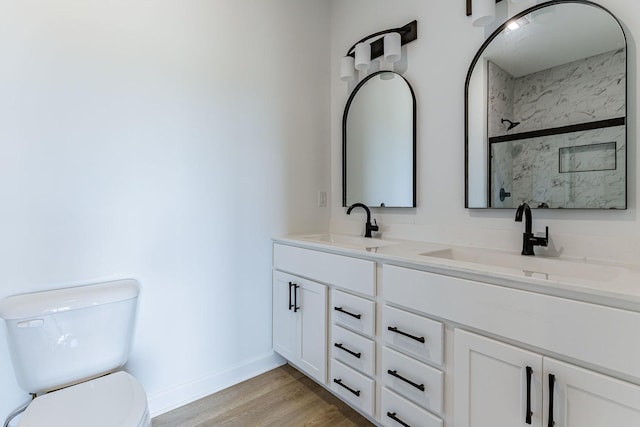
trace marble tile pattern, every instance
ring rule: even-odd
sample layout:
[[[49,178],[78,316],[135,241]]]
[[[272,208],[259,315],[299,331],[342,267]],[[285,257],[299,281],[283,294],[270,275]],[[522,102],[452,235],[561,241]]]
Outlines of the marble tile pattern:
[[[491,145],[491,157],[492,161],[491,168],[491,207],[500,208],[509,208],[517,206],[520,202],[521,198],[516,199],[513,191],[514,187],[513,179],[514,173],[513,162],[514,158],[513,154],[514,150],[513,146],[513,142],[504,142],[502,143],[496,143]],[[507,193],[511,193],[511,197],[507,197],[502,202],[499,197],[501,188]]]
[[[508,119],[513,121],[513,100],[515,80],[510,74],[491,61],[487,61],[488,89],[488,107],[489,111],[488,118],[488,133],[489,137],[507,134],[505,125],[500,122],[502,118]]]
[[[550,207],[579,208],[625,208],[625,156],[626,146],[624,125],[617,127],[493,144],[491,148],[491,207],[514,207],[524,200],[534,207],[544,202]],[[531,131],[626,116],[626,52],[622,49],[608,52],[521,77],[515,78],[495,64],[488,62],[488,137]],[[560,173],[560,148],[595,144],[616,142],[615,161],[611,160],[612,152],[595,148],[567,161],[587,163],[594,169],[610,169],[613,162],[616,169]],[[503,117],[521,123],[511,131],[500,122]],[[500,188],[511,193],[511,198],[499,201]],[[574,164],[572,170],[588,168],[583,164]]]
[[[488,106],[489,116],[488,131],[489,137],[549,128],[625,116],[626,112],[626,51],[622,49],[597,55],[517,78],[513,77],[496,65],[490,62],[488,68]],[[505,125],[501,124],[501,118],[507,118],[521,124],[507,133]]]
[[[520,132],[625,116],[626,85],[625,80],[626,64],[626,52],[622,49],[590,57],[519,78],[514,84],[513,116],[522,123],[516,130]]]
[[[492,144],[492,190],[491,198],[493,207],[515,207],[524,200],[534,207],[544,203],[552,208],[578,208],[621,209],[625,207],[626,146],[625,135],[625,125],[607,128],[592,130]],[[560,148],[592,145],[616,142],[615,159],[615,169],[564,173],[560,173]],[[582,154],[582,160],[595,168],[606,169],[611,167],[611,153],[603,147],[604,152],[594,149]],[[501,203],[498,194],[501,186],[513,196]],[[580,165],[576,163],[575,168],[580,169]]]

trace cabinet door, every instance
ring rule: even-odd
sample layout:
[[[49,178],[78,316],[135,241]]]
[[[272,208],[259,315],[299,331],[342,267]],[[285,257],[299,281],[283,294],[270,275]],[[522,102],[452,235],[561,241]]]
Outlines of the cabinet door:
[[[326,286],[312,281],[304,280],[301,285],[297,290],[297,297],[300,309],[298,309],[300,325],[300,345],[299,362],[300,367],[317,380],[326,384],[327,358],[327,290]]]
[[[454,335],[454,426],[459,427],[515,427],[542,426],[542,356],[496,341],[456,329]],[[528,402],[531,409],[531,419],[527,420],[527,410]],[[527,367],[531,368],[529,376]],[[529,385],[527,379],[528,375],[530,379]]]
[[[297,355],[297,314],[291,306],[293,302],[294,283],[296,285],[296,277],[275,271],[273,274],[273,343],[274,350],[288,360],[294,362]]]
[[[545,357],[543,382],[544,388],[544,426],[567,427],[640,427],[640,390],[639,386]],[[553,413],[551,423],[549,422],[550,414],[549,406],[550,399],[553,399]],[[553,386],[549,383],[550,376],[553,376]]]

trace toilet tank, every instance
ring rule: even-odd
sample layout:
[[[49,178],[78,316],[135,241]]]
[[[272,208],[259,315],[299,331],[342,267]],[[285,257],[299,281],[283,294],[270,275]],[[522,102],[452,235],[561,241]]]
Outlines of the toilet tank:
[[[90,379],[115,370],[124,365],[130,352],[134,326],[139,284],[133,278],[103,283],[11,296],[0,301],[0,315],[5,321],[9,349],[18,384],[28,393],[40,393],[60,388]]]

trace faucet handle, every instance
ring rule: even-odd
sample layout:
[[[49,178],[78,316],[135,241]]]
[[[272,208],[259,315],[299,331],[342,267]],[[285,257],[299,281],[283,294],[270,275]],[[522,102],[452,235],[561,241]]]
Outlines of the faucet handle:
[[[549,230],[548,226],[546,226],[545,233],[545,237],[534,237],[536,236],[531,237],[531,241],[533,246],[544,246],[544,247],[548,246],[549,238]]]
[[[379,229],[379,227],[377,223],[376,219],[373,219],[374,224],[370,226],[371,231],[376,231],[376,233]]]

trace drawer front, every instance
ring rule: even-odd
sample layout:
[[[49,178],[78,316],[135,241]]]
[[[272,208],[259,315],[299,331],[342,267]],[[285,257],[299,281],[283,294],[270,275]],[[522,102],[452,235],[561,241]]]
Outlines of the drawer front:
[[[374,376],[375,368],[375,342],[336,325],[332,325],[331,351],[332,357],[369,376]]]
[[[376,269],[373,261],[359,259],[280,244],[274,244],[273,251],[273,265],[275,269],[284,271],[367,295],[375,296],[375,279]]]
[[[380,417],[381,421],[384,426],[393,427],[407,426],[416,427],[443,427],[443,421],[439,418],[421,408],[413,403],[408,401],[384,387],[381,396],[381,406]]]
[[[373,417],[375,395],[375,384],[373,380],[359,373],[338,361],[331,359],[331,389],[343,399]]]
[[[436,369],[407,356],[386,347],[384,347],[382,357],[382,376],[384,385],[432,412],[439,414],[443,414],[443,373]]]
[[[375,302],[359,297],[333,289],[332,291],[331,310],[332,321],[336,323],[367,335],[371,336],[375,336]]]
[[[383,320],[382,324],[384,340],[387,344],[415,357],[438,365],[442,365],[443,357],[443,324],[439,322],[392,307],[386,306],[383,309]]]

